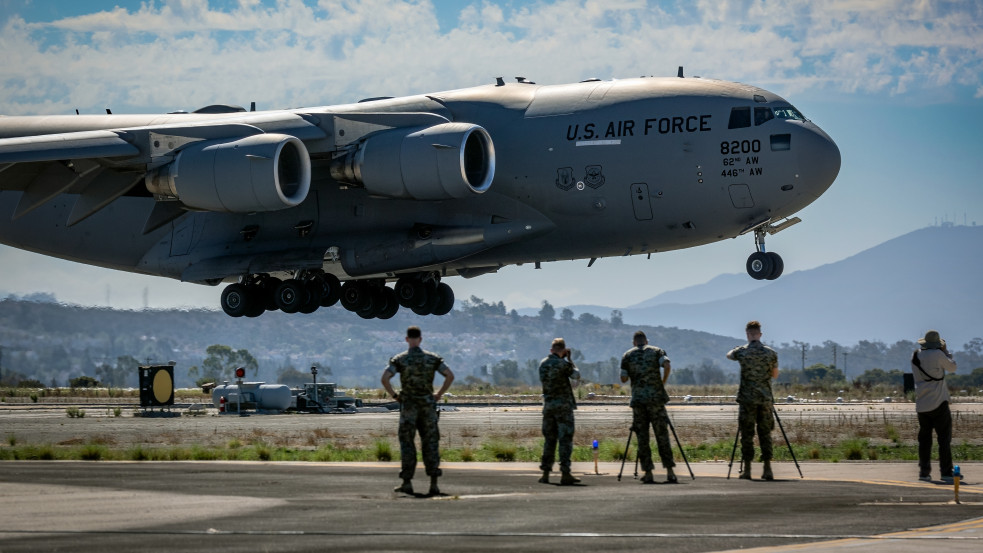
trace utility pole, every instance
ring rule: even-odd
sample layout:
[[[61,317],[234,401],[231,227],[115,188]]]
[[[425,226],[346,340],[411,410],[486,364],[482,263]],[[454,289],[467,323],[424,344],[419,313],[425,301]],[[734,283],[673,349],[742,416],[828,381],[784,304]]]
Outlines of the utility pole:
[[[805,365],[806,353],[806,344],[802,344],[801,347],[802,352],[801,357],[802,361],[800,362],[802,363],[801,367],[804,372]]]
[[[843,371],[845,379],[849,380],[847,379],[848,359],[848,352],[844,351],[843,355],[844,359],[844,367]]]
[[[837,353],[837,346],[834,344],[832,347],[833,357],[833,361],[831,369],[836,367]]]

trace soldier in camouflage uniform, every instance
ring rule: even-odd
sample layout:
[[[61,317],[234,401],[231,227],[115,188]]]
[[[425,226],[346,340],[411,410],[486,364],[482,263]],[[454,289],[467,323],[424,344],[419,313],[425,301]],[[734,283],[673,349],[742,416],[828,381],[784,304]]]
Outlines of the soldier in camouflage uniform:
[[[540,467],[543,473],[539,483],[549,483],[549,474],[552,469],[558,442],[561,473],[560,485],[571,485],[581,482],[571,474],[570,467],[573,444],[575,401],[571,386],[571,380],[579,382],[580,376],[579,371],[570,359],[570,352],[562,338],[557,338],[552,341],[550,355],[541,362],[539,369],[539,377],[542,383],[544,402],[543,408],[542,431],[544,438],[544,446]]]
[[[638,457],[645,473],[641,481],[645,483],[654,483],[652,472],[654,468],[649,439],[649,425],[653,428],[662,465],[667,469],[667,482],[675,483],[677,479],[672,469],[675,465],[668,434],[668,416],[665,405],[669,400],[665,385],[671,370],[670,361],[665,351],[649,344],[643,331],[636,331],[633,338],[634,347],[623,355],[621,366],[621,382],[631,381],[631,404],[633,415],[633,429],[637,435]]]
[[[414,493],[411,482],[416,466],[416,450],[414,442],[415,434],[419,432],[426,474],[431,478],[429,495],[439,495],[437,480],[441,473],[439,466],[439,438],[437,404],[454,380],[454,375],[439,356],[421,349],[422,336],[419,327],[412,326],[407,329],[406,339],[408,350],[391,358],[382,376],[381,383],[388,393],[399,402],[401,407],[398,432],[402,465],[400,476],[404,482],[393,491],[410,494]],[[438,392],[433,391],[434,373],[439,373],[445,378]],[[396,374],[400,375],[402,390],[399,394],[394,390],[390,381]]]
[[[740,479],[751,479],[751,463],[754,456],[754,435],[756,426],[761,450],[761,459],[764,465],[762,480],[774,480],[770,462],[772,455],[771,433],[774,427],[771,380],[778,377],[778,357],[774,350],[761,344],[761,329],[759,321],[750,321],[746,326],[747,344],[736,348],[727,353],[727,358],[740,362],[740,384],[737,397],[739,405],[739,430],[741,437],[741,450],[743,462]]]

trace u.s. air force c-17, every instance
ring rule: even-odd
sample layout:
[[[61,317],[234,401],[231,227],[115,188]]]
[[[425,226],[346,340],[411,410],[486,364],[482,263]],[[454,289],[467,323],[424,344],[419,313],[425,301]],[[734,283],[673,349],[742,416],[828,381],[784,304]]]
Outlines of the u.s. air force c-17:
[[[755,249],[745,267],[755,279],[775,279],[783,272],[782,258],[765,249],[765,237],[800,221],[793,215],[819,197],[832,184],[840,168],[840,152],[830,137],[783,98],[755,86],[702,78],[684,78],[681,70],[676,78],[639,78],[545,86],[523,79],[452,91],[315,108],[248,112],[235,106],[210,106],[192,113],[35,116],[0,116],[0,243],[92,265],[213,285],[229,281],[221,296],[222,309],[231,316],[257,316],[268,310],[309,313],[337,302],[364,318],[390,318],[402,305],[419,314],[446,314],[455,300],[446,276],[476,277],[513,264],[596,258],[657,253],[753,233]]]

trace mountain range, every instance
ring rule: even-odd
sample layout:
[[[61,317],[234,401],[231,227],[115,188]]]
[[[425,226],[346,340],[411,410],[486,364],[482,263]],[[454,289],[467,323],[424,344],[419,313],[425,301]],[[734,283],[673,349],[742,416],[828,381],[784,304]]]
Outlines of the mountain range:
[[[747,320],[756,319],[762,321],[766,340],[772,343],[831,340],[844,344],[854,344],[863,340],[891,342],[921,338],[928,329],[938,329],[946,340],[958,348],[973,338],[983,336],[983,227],[946,224],[913,231],[839,261],[811,269],[786,274],[774,281],[756,281],[743,274],[725,274],[701,284],[661,294],[634,305],[621,308],[592,305],[566,306],[578,315],[585,312],[607,318],[613,309],[621,309],[625,324],[657,325],[698,330],[721,335],[740,336]]]

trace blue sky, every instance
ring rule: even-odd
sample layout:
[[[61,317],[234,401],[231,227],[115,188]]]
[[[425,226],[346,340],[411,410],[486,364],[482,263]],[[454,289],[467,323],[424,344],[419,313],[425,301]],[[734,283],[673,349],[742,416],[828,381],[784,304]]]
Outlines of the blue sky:
[[[769,249],[782,253],[788,273],[837,261],[888,239],[943,220],[983,224],[983,5],[980,1],[832,0],[649,2],[641,0],[470,1],[322,0],[318,2],[203,1],[19,2],[0,0],[0,48],[6,55],[0,70],[0,114],[98,113],[109,107],[116,113],[192,109],[213,103],[258,104],[261,109],[346,103],[364,97],[432,92],[493,82],[495,76],[525,75],[542,84],[675,73],[683,64],[687,74],[748,82],[781,94],[826,130],[840,146],[844,165],[831,191],[800,213],[803,223],[769,239]],[[536,306],[545,298],[555,305],[594,303],[621,307],[725,273],[741,273],[754,244],[748,236],[704,247],[644,257],[601,259],[589,270],[585,261],[508,268],[495,275],[450,281],[460,299],[472,295],[518,308]],[[0,293],[52,292],[65,301],[104,306],[109,288],[113,306],[142,307],[145,288],[151,306],[217,305],[219,290],[77,266],[0,246]]]

